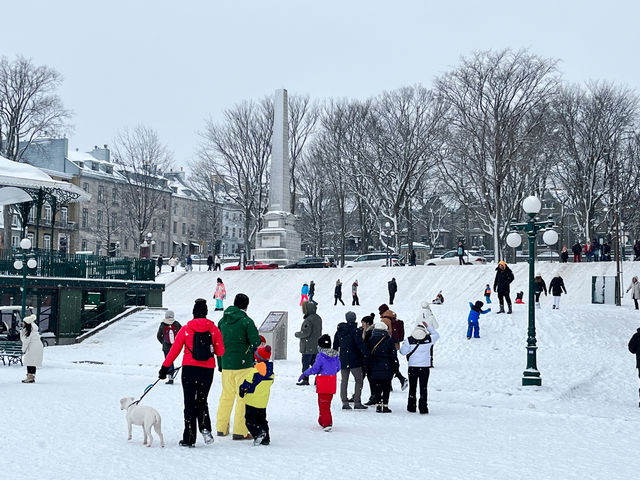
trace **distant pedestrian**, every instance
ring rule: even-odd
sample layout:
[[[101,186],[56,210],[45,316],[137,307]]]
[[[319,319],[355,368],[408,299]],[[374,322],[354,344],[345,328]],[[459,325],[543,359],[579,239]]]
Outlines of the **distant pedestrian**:
[[[459,265],[463,265],[466,263],[464,259],[465,251],[465,249],[462,241],[459,241],[458,244],[457,249],[457,253],[459,260]]]
[[[587,241],[584,247],[584,253],[587,262],[591,262],[592,261],[593,253],[593,247],[590,241]]]
[[[481,314],[489,313],[491,309],[482,310],[483,305],[484,305],[482,301],[476,301],[475,304],[469,303],[470,311],[468,316],[468,320],[467,339],[471,339],[472,334],[474,338],[480,338],[479,333],[479,318]]]
[[[175,272],[175,268],[178,264],[178,261],[175,255],[172,255],[168,262],[168,264],[171,268],[171,273]]]
[[[192,271],[193,269],[192,263],[193,263],[192,257],[191,254],[188,254],[186,261],[186,266],[185,271]]]
[[[637,239],[633,247],[634,253],[634,261],[636,261],[640,260],[640,239]]]
[[[319,303],[314,300],[315,290],[315,282],[312,280],[309,285],[309,302],[313,303],[317,305]]]
[[[396,295],[398,287],[397,286],[396,279],[392,277],[392,280],[388,282],[389,302],[390,305],[392,305]]]
[[[632,297],[634,301],[636,311],[639,307],[638,301],[640,298],[640,283],[637,276],[633,276],[631,283],[626,291],[632,290]]]
[[[216,255],[214,261],[214,271],[218,271],[221,270],[221,259],[219,255]]]
[[[540,304],[539,300],[542,292],[547,296],[547,288],[546,284],[540,274],[536,274],[534,281],[535,308],[540,308]]]
[[[209,255],[207,258],[207,271],[212,271],[213,269],[214,261],[212,255]]]
[[[163,263],[163,259],[162,255],[159,255],[157,259],[157,274],[160,274],[162,269]]]
[[[353,282],[352,287],[352,306],[359,306],[358,289],[358,283],[357,279]]]
[[[560,297],[562,293],[566,294],[567,293],[564,282],[561,276],[558,273],[552,280],[549,285],[549,289],[553,295],[554,301],[553,309],[559,309]]]
[[[178,333],[182,327],[180,323],[175,320],[173,311],[167,310],[163,321],[161,322],[157,332],[157,339],[162,345],[164,356],[166,358],[174,343]],[[174,364],[172,362],[167,371],[169,378],[166,383],[169,384],[174,384],[175,372]]]
[[[512,305],[510,295],[510,285],[514,278],[513,272],[502,259],[498,264],[494,281],[493,290],[497,292],[500,308],[497,314],[504,313],[504,301],[506,300],[508,307],[507,315],[512,313]]]
[[[484,292],[485,301],[487,304],[491,304],[491,292],[492,294],[491,288],[489,284],[486,284],[486,286]]]
[[[631,338],[628,344],[628,349],[631,353],[636,355],[636,367],[638,370],[638,374],[640,378],[640,328],[638,328]],[[640,388],[639,393],[640,395]],[[639,405],[640,408],[640,402]]]
[[[226,289],[224,284],[221,278],[217,278],[217,282],[215,291],[213,296],[216,301],[215,311],[223,311],[224,309],[223,305],[223,301],[226,297]]]
[[[308,301],[309,301],[309,287],[307,283],[305,282],[302,287],[301,290],[301,299],[299,305],[301,306],[303,302]]]
[[[611,259],[610,252],[611,254],[611,248],[609,244],[605,241],[602,246],[602,260],[605,261],[610,261]]]
[[[342,282],[339,280],[337,280],[334,291],[334,306],[337,305],[338,300],[343,306],[345,305],[342,299]]]
[[[578,240],[572,247],[573,258],[573,262],[576,263],[580,263],[581,261],[581,255],[582,247]]]
[[[42,367],[43,355],[43,346],[38,329],[38,325],[35,323],[36,315],[28,315],[22,321],[23,325],[20,331],[20,340],[22,344],[22,362],[27,368],[27,374],[26,378],[22,380],[22,383],[35,383],[35,378],[37,367]]]
[[[564,245],[562,249],[560,257],[561,257],[561,263],[567,263],[569,255],[566,244]]]
[[[410,256],[410,266],[415,266],[416,264],[416,254],[414,249],[412,249]]]

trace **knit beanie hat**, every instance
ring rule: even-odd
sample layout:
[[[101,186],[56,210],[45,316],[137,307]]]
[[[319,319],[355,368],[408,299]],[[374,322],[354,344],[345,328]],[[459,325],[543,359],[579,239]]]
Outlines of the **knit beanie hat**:
[[[427,330],[425,326],[421,324],[420,324],[416,326],[411,335],[414,339],[419,340],[421,340],[425,338],[427,334]]]
[[[27,324],[32,324],[36,319],[36,315],[32,315],[34,314],[27,316],[24,319],[23,317],[23,322]]]
[[[323,334],[318,340],[318,346],[321,348],[331,348],[331,339],[329,335],[327,334]]]
[[[165,317],[163,321],[164,323],[169,325],[173,323],[175,318],[174,316],[174,312],[170,310],[167,310],[166,314],[165,312]]]
[[[350,311],[345,314],[346,321],[351,323],[355,323],[356,321],[356,315],[354,312]]]
[[[379,309],[379,314],[381,314],[388,310],[389,310],[389,308],[387,304],[384,304],[380,305],[378,309]]]
[[[206,317],[208,313],[208,309],[207,304],[205,299],[200,298],[195,301],[192,313],[194,318],[206,318]]]
[[[383,330],[388,331],[387,325],[383,322],[376,322],[374,325],[374,329],[379,330]]]
[[[272,350],[270,345],[266,345],[266,346],[258,348],[254,356],[257,362],[258,361],[267,361],[270,359]]]

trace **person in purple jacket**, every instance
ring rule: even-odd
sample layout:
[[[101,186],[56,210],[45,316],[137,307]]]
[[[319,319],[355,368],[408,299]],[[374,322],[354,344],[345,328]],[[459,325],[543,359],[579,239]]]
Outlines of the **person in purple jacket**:
[[[323,429],[327,432],[331,431],[332,425],[331,404],[333,396],[336,392],[337,382],[336,380],[338,371],[340,371],[340,363],[338,352],[331,348],[331,339],[329,335],[325,334],[318,339],[318,352],[314,364],[303,372],[298,381],[301,382],[311,375],[316,375],[316,390],[318,397],[318,401],[319,413],[318,422]]]

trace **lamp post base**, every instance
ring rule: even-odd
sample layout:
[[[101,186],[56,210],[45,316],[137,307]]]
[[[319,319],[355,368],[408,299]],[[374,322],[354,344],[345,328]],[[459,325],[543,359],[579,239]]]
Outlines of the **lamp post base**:
[[[528,369],[523,372],[522,383],[523,386],[541,386],[542,382],[539,371],[532,369]]]

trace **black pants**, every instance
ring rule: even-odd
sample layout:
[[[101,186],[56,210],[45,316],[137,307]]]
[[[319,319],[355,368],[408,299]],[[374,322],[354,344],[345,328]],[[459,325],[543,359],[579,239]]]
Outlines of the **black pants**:
[[[34,366],[27,366],[27,373],[35,375],[36,373],[36,367]]]
[[[465,263],[464,258],[461,254],[459,257],[459,265],[464,265]]]
[[[213,269],[213,265],[209,264],[211,265],[208,265],[208,267],[207,271],[212,271]]]
[[[371,379],[372,386],[373,390],[373,395],[375,399],[378,404],[388,405],[389,398],[391,387],[391,379]]]
[[[266,436],[262,443],[269,443],[270,440],[268,423],[266,417],[266,408],[258,408],[246,405],[245,410],[245,423],[251,435],[255,438],[265,432]]]
[[[335,296],[334,299],[334,306],[337,305],[338,300],[343,306],[345,305],[343,301],[341,296]]]
[[[173,377],[173,376],[175,369],[173,362],[169,368],[168,373],[167,371],[168,376]],[[165,359],[166,358],[170,350],[170,346],[169,348],[164,348],[163,346],[163,351]]]
[[[635,309],[639,309],[638,299],[634,298]]]
[[[358,294],[354,294],[353,296],[352,294],[352,306],[356,306],[355,305],[359,306],[359,299],[357,295]]]
[[[542,292],[535,292],[535,300],[538,304],[539,303],[539,299]]]
[[[182,367],[182,382],[184,398],[184,423],[183,442],[190,444],[195,444],[197,431],[196,426],[200,432],[205,429],[211,431],[211,421],[209,413],[207,400],[209,392],[213,379],[214,369],[187,365]]]
[[[389,292],[389,300],[390,298],[389,304],[392,305],[396,294],[396,292]]]
[[[407,409],[411,412],[416,412],[417,388],[419,383],[419,400],[418,404],[420,413],[424,413],[426,411],[428,404],[427,400],[428,394],[428,383],[430,372],[430,367],[408,367],[409,387],[409,392]]]
[[[508,291],[506,292],[498,292],[498,296],[500,307],[503,308],[504,304],[505,299],[506,301],[508,306],[511,306],[512,304],[510,297],[510,292]]]
[[[215,266],[214,271],[218,271],[221,270],[221,265],[220,263],[216,263]]]

